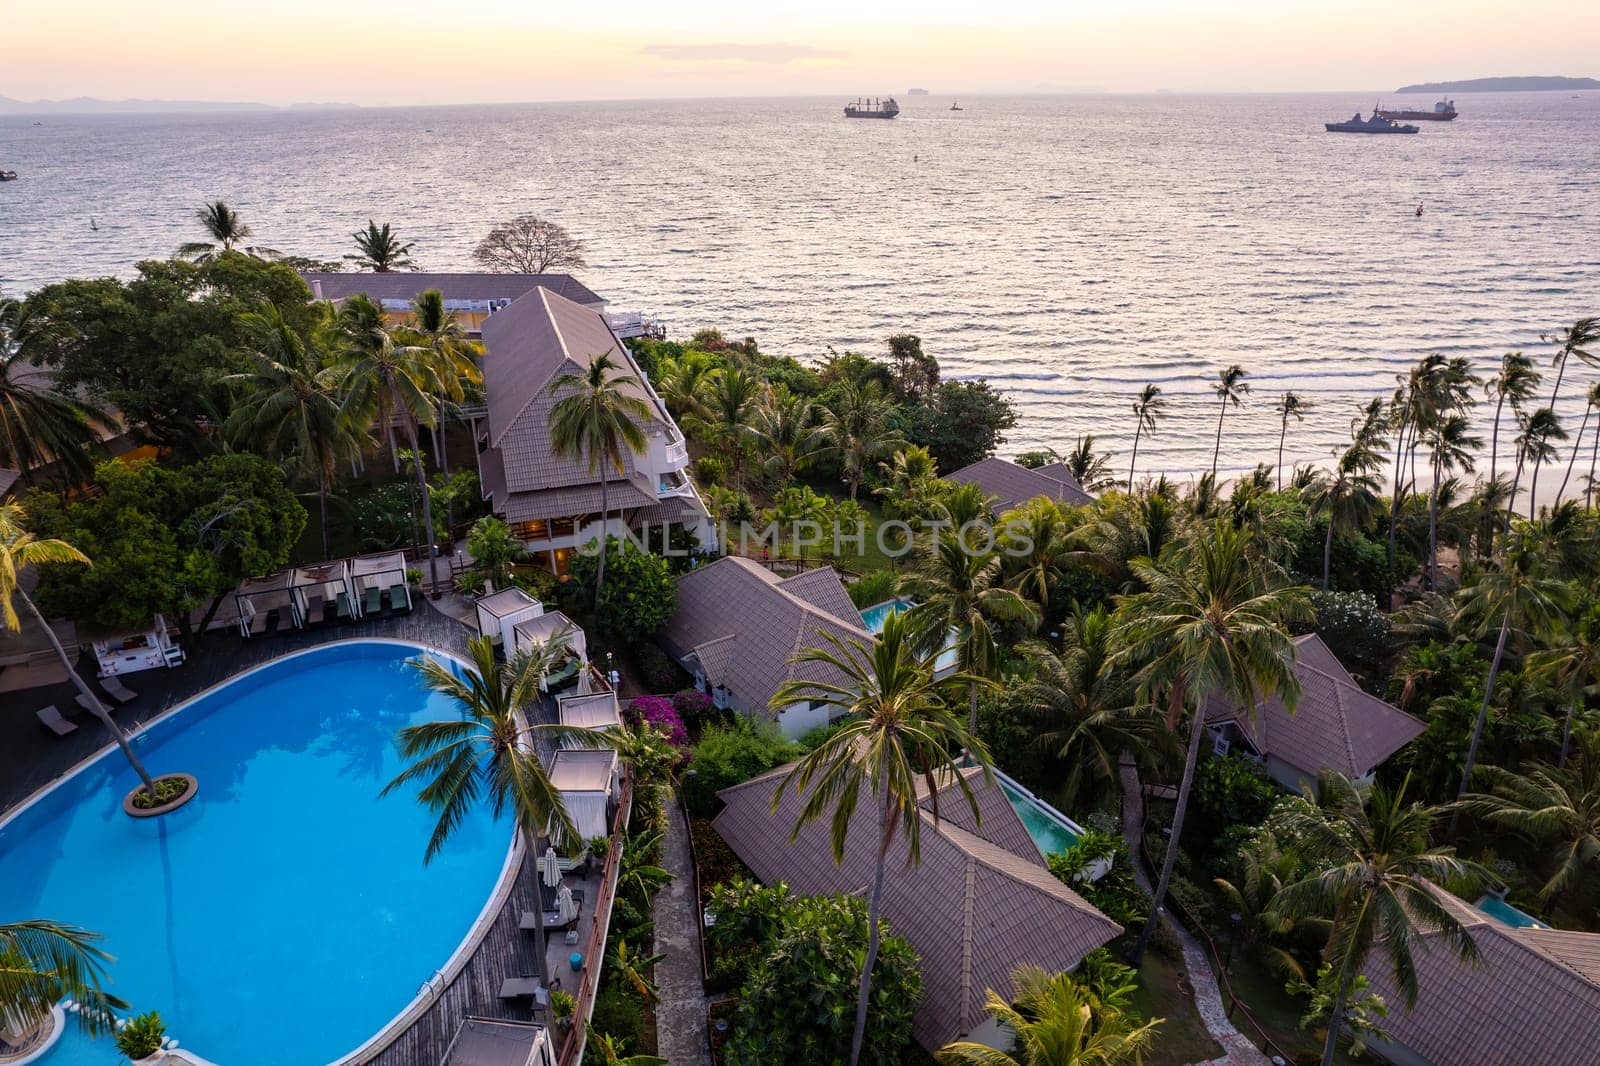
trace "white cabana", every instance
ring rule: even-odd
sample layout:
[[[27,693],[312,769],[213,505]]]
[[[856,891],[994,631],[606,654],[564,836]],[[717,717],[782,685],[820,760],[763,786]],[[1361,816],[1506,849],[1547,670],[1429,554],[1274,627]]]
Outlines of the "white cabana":
[[[86,632],[80,628],[80,640],[88,636],[97,662],[98,676],[106,677],[160,667],[172,667],[184,663],[183,651],[171,638],[166,621],[159,613],[147,626],[96,632]]]
[[[556,751],[550,765],[549,776],[552,784],[561,794],[564,807],[576,826],[581,840],[586,841],[610,833],[611,800],[619,780],[620,760],[617,751],[596,749],[561,749]]]
[[[520,653],[533,644],[545,645],[563,631],[567,633],[568,647],[580,663],[587,663],[586,637],[583,630],[560,610],[545,612],[514,625],[512,653]]]
[[[516,649],[515,628],[519,623],[539,617],[545,612],[541,602],[520,588],[511,587],[479,598],[476,603],[477,622],[479,633],[505,649],[509,655]]]
[[[374,614],[382,609],[382,596],[387,592],[390,610],[412,610],[412,600],[406,573],[407,568],[403,552],[395,552],[386,554],[357,557],[350,560],[349,567],[359,614],[367,615]]]
[[[295,568],[291,576],[291,594],[301,625],[320,623],[324,618],[326,604],[334,604],[339,620],[351,620],[356,616],[349,564],[344,559]]]
[[[258,578],[248,578],[236,589],[235,596],[240,632],[245,637],[265,632],[268,614],[274,610],[280,611],[280,625],[286,620],[292,620],[297,626],[300,620],[295,616],[291,591],[292,570],[283,570]]]
[[[596,730],[621,729],[622,723],[618,701],[614,692],[608,691],[597,693],[566,696],[558,700],[559,723],[564,727]],[[563,737],[560,742],[562,748],[582,748],[595,746],[575,737]]]

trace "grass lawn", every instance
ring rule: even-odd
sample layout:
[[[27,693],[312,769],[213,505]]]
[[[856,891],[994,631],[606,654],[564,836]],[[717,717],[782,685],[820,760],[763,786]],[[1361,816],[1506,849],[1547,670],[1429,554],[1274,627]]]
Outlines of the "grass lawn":
[[[1193,997],[1187,991],[1187,980],[1180,989],[1179,979],[1185,977],[1181,965],[1155,951],[1146,954],[1140,973],[1140,985],[1132,1004],[1144,1017],[1165,1019],[1158,1030],[1154,1049],[1146,1060],[1147,1066],[1178,1066],[1211,1060],[1223,1055],[1222,1048],[1209,1036],[1193,1004]]]
[[[1302,1031],[1298,1024],[1303,1005],[1284,991],[1284,980],[1266,969],[1253,959],[1236,956],[1230,964],[1228,978],[1233,991],[1260,1025],[1281,1049],[1297,1059],[1302,1056],[1319,1057],[1322,1046],[1318,1033]],[[1341,1049],[1333,1060],[1342,1066],[1356,1062]],[[1235,1020],[1240,1030],[1249,1033],[1250,1029],[1244,1019],[1236,1016]]]

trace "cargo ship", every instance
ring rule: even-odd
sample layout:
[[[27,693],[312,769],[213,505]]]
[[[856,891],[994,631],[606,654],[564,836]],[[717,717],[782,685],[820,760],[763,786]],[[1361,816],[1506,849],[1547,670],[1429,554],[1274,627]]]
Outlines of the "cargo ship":
[[[1393,120],[1408,121],[1452,121],[1459,115],[1452,100],[1443,100],[1436,102],[1432,111],[1376,108],[1374,113],[1379,117]]]
[[[892,119],[899,115],[900,109],[893,97],[879,101],[858,99],[854,104],[847,104],[844,108],[844,115],[849,118]]]

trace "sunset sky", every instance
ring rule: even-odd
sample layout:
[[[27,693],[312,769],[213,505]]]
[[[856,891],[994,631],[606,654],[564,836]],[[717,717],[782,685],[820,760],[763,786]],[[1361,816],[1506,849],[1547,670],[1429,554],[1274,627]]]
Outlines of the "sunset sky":
[[[191,0],[0,0],[0,95],[23,99],[79,96],[291,102],[332,100],[374,105],[661,97],[889,93],[917,84],[940,92],[1121,91],[1290,91],[1391,88],[1404,82],[1515,74],[1600,75],[1600,4],[1560,0],[1349,0],[1316,4],[1300,0],[1056,0],[1048,3],[965,0],[776,3],[603,0],[582,4],[511,0],[410,4],[393,0]]]

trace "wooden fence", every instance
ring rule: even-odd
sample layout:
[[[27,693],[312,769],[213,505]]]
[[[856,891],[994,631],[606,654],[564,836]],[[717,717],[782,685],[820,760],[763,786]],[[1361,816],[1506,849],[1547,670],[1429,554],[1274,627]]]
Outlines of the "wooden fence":
[[[607,854],[602,869],[591,931],[584,953],[585,963],[582,977],[577,993],[573,1021],[558,1058],[558,1066],[573,1066],[580,1061],[586,1040],[587,1022],[592,1015],[602,970],[622,851],[629,825],[633,778],[630,770],[624,778]]]

